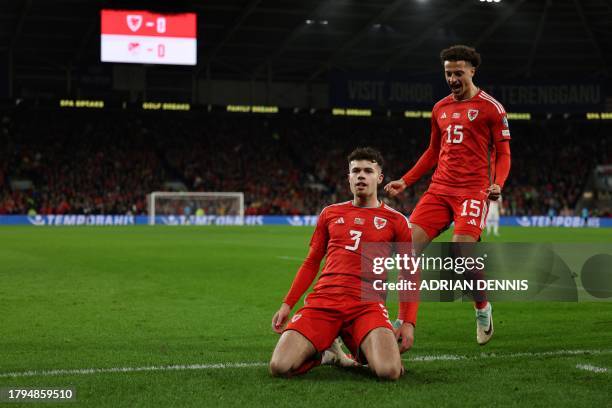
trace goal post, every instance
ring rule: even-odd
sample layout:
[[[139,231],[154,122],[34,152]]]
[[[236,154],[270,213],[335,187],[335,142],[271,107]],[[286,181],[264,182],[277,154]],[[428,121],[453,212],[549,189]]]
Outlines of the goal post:
[[[240,192],[180,192],[154,191],[147,196],[148,206],[148,225],[155,225],[158,221],[158,217],[162,217],[164,224],[177,225],[201,224],[203,220],[213,217],[222,217],[226,220],[231,219],[231,222],[223,222],[229,224],[240,225],[244,224],[244,193]]]

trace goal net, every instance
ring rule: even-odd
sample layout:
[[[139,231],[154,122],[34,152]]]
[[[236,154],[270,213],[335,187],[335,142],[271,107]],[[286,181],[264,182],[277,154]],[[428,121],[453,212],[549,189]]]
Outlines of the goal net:
[[[149,225],[161,224],[172,225],[240,225],[244,224],[244,194],[240,192],[165,192],[157,191],[148,195]]]

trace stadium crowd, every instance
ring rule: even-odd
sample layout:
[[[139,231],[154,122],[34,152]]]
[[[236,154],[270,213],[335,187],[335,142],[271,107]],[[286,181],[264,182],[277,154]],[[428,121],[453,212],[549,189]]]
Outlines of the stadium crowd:
[[[146,194],[180,185],[190,191],[241,191],[245,193],[246,214],[317,214],[324,205],[347,199],[350,195],[346,181],[346,156],[354,147],[367,145],[379,148],[387,159],[384,170],[387,180],[398,178],[413,165],[429,143],[429,121],[398,118],[340,118],[323,115],[277,115],[271,117],[235,114],[158,113],[58,111],[29,108],[0,114],[0,214],[146,214]],[[603,130],[586,121],[543,120],[527,122],[512,121],[512,170],[503,194],[506,215],[571,215],[579,213],[578,202],[596,164],[612,163],[609,144]],[[398,199],[389,203],[408,215],[428,185],[430,177],[424,177]]]

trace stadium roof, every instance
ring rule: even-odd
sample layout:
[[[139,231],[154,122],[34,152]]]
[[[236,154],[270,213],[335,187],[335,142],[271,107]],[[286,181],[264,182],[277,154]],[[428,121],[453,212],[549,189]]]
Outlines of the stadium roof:
[[[174,71],[221,79],[322,82],[330,70],[402,71],[418,74],[439,72],[438,51],[451,44],[462,43],[476,46],[483,56],[483,68],[502,78],[561,78],[575,81],[609,77],[612,51],[612,0],[503,0],[498,3],[473,0],[248,0],[164,1],[18,0],[0,2],[0,51],[12,56],[15,80],[42,79],[65,79],[72,71],[99,65],[99,9],[104,8],[133,8],[172,11],[194,11],[198,13],[198,64],[195,68],[155,67],[150,69],[166,72]]]

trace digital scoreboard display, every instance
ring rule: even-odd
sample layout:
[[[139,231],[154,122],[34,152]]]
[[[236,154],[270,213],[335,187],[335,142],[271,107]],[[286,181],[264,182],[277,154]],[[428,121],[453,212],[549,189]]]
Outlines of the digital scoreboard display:
[[[166,14],[159,14],[146,11],[126,10],[101,10],[101,62],[110,62],[160,64],[185,65],[197,65],[196,13]]]

